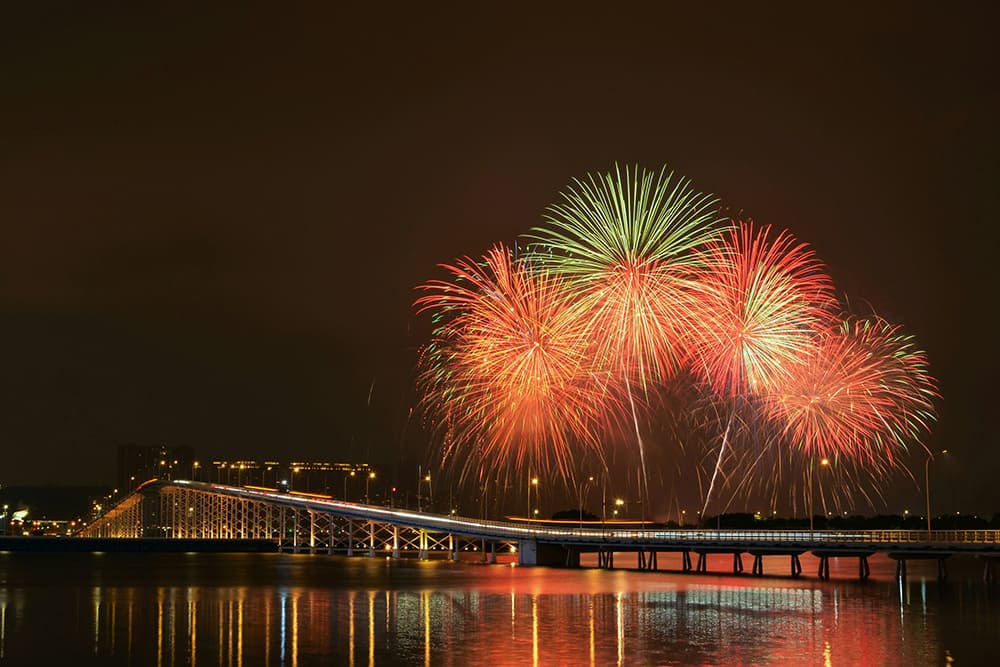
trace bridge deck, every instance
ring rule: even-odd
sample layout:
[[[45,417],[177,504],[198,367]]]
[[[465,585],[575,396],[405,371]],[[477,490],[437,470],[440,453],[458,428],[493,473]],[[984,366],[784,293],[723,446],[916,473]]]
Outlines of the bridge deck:
[[[656,527],[623,529],[594,523],[571,527],[556,527],[520,522],[485,520],[346,502],[327,498],[188,481],[160,481],[142,490],[143,494],[195,493],[218,500],[234,499],[268,507],[289,509],[304,515],[329,517],[331,544],[333,539],[333,518],[491,542],[531,543],[539,547],[558,547],[573,553],[620,551],[652,552],[749,553],[756,555],[792,555],[807,552],[864,556],[876,553],[887,553],[899,558],[942,557],[959,554],[1000,557],[1000,530],[918,531],[906,530],[784,531],[741,530],[667,529]],[[134,507],[129,502],[127,498],[119,507]],[[370,548],[374,548],[375,538],[373,529]]]

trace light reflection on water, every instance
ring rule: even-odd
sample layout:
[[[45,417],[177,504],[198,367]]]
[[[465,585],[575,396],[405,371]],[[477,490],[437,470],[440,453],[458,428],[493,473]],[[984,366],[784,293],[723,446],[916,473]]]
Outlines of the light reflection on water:
[[[934,564],[911,563],[907,582],[895,582],[892,561],[872,560],[872,580],[861,584],[831,566],[834,580],[624,571],[574,570],[276,554],[0,554],[0,665],[49,663],[167,665],[463,665],[804,664],[827,665],[860,664],[987,664],[1000,623],[999,587],[981,582],[974,560],[956,568],[948,582],[936,582]],[[843,572],[856,572],[856,561],[843,558]],[[777,559],[767,571],[780,572]]]

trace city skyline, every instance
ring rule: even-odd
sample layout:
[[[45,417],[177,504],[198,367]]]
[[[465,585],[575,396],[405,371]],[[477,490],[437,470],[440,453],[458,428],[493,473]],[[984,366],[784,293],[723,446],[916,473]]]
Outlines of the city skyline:
[[[815,249],[849,303],[899,322],[926,352],[943,396],[927,447],[950,455],[929,465],[941,507],[988,514],[1000,509],[1000,492],[990,478],[1000,459],[989,419],[997,361],[987,350],[996,324],[988,226],[996,198],[996,47],[988,32],[996,9],[972,6],[947,11],[921,5],[822,15],[788,5],[749,9],[735,5],[714,11],[664,6],[654,15],[576,16],[552,10],[456,15],[446,8],[409,9],[390,17],[358,9],[203,14],[197,21],[139,10],[18,8],[1,26],[5,154],[0,157],[0,221],[6,234],[0,264],[0,329],[5,352],[0,429],[5,455],[0,484],[110,482],[115,445],[122,442],[168,443],[232,459],[288,451],[304,458],[417,464],[429,436],[411,416],[417,350],[428,338],[431,323],[414,313],[415,286],[441,275],[436,266],[520,238],[571,180],[621,163],[674,169],[722,200],[726,210],[791,232]],[[915,480],[898,479],[887,488],[887,508],[920,507],[926,455],[916,448],[907,462]]]

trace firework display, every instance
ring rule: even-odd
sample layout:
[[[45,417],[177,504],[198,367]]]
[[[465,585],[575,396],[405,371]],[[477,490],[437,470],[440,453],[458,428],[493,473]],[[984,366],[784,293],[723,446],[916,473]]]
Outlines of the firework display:
[[[446,427],[448,440],[472,444],[477,455],[463,462],[471,469],[478,465],[548,468],[569,476],[578,449],[597,448],[595,424],[611,397],[587,370],[586,359],[588,341],[579,309],[560,280],[542,272],[527,271],[527,264],[513,260],[511,250],[497,245],[478,264],[469,258],[444,267],[454,276],[452,281],[431,281],[422,287],[426,294],[415,302],[420,310],[433,310],[441,323],[426,353],[419,381],[425,395],[428,410]]]
[[[439,440],[442,463],[482,477],[504,470],[555,472],[571,485],[582,460],[607,461],[614,441],[605,437],[612,427],[631,421],[646,489],[648,484],[641,420],[667,415],[646,409],[658,393],[685,396],[669,387],[689,380],[712,405],[713,424],[694,429],[719,434],[698,465],[711,473],[703,495],[706,508],[726,459],[731,470],[721,476],[732,491],[752,487],[764,461],[776,461],[790,470],[807,469],[818,459],[830,459],[830,478],[849,488],[849,476],[860,471],[874,479],[903,466],[900,455],[929,432],[938,393],[924,353],[898,328],[878,318],[837,317],[840,308],[832,280],[813,251],[790,233],[747,222],[724,223],[714,197],[698,193],[671,172],[616,167],[613,171],[576,180],[546,212],[544,225],[531,230],[520,260],[506,246],[496,245],[479,262],[466,258],[444,266],[450,278],[423,283],[415,308],[432,314],[435,329],[421,356],[418,380],[424,419]]]

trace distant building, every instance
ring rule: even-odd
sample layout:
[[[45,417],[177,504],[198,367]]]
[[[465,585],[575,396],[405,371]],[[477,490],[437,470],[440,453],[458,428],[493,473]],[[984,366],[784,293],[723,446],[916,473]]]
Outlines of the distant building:
[[[279,481],[284,475],[284,466],[278,461],[265,461],[243,460],[229,461],[217,460],[211,462],[211,466],[200,466],[197,475],[191,478],[195,481],[203,481],[234,486],[261,486],[271,488],[277,487]]]
[[[370,492],[374,492],[370,482],[375,474],[368,463],[343,463],[294,461],[288,464],[288,475],[283,481],[287,482],[287,490],[311,493],[321,493],[343,499],[358,501],[364,496],[366,485]],[[369,483],[364,482],[368,479]]]
[[[141,483],[150,479],[192,479],[200,466],[196,458],[194,449],[186,446],[153,446],[129,444],[118,446],[116,487],[122,495],[132,491]]]
[[[367,463],[316,461],[293,461],[243,459],[199,461],[192,447],[151,446],[129,444],[118,447],[117,497],[127,495],[149,479],[180,479],[236,486],[257,486],[292,491],[330,495],[336,498],[357,501],[381,502],[391,495],[388,477],[379,474]]]
[[[199,465],[192,480],[237,486],[259,486],[289,491],[323,494],[356,501],[362,500],[367,493],[371,498],[380,497],[384,494],[372,483],[380,476],[366,463],[301,461],[281,462],[272,460],[260,462],[253,460],[217,460],[208,465]]]

